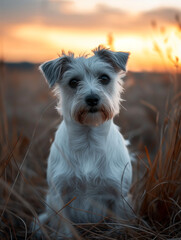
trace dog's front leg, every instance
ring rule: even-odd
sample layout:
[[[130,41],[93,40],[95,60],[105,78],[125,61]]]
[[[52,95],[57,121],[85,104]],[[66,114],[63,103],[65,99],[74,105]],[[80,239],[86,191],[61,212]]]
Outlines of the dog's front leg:
[[[45,226],[48,221],[48,216],[46,212],[43,213],[38,216],[38,218],[34,218],[33,222],[31,224],[31,229],[33,236],[34,236],[39,239],[43,239],[43,236],[46,236],[47,232],[46,234],[46,230],[44,226]]]
[[[50,186],[49,192],[47,195],[47,200],[46,198],[47,205],[46,210],[49,221],[49,224],[50,228],[54,229],[54,231],[51,236],[54,238],[52,239],[70,239],[74,237],[76,235],[78,235],[74,227],[73,227],[68,215],[67,214],[66,208],[67,208],[69,204],[64,202],[59,192],[53,187],[51,188]]]

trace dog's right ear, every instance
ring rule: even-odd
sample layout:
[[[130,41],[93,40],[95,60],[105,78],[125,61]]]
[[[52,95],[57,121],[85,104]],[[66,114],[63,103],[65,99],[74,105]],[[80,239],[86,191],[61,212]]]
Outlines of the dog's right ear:
[[[44,63],[39,66],[39,69],[42,73],[48,83],[50,87],[53,87],[55,83],[56,83],[61,80],[62,77],[64,72],[66,71],[68,67],[68,63],[72,62],[71,61],[70,57],[65,55],[63,56],[58,58],[50,61],[48,61]]]

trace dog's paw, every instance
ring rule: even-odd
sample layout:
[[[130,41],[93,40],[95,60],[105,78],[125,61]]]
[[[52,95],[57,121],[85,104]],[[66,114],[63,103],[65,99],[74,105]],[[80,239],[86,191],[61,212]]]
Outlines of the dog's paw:
[[[32,222],[30,227],[33,237],[33,239],[42,240],[46,239],[47,232],[44,226],[48,221],[48,217],[46,213],[42,213],[38,218],[34,218]]]

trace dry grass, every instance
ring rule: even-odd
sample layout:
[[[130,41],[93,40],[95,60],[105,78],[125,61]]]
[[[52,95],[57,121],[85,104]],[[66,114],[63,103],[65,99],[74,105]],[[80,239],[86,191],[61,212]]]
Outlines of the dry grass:
[[[150,231],[156,239],[181,238],[181,105],[179,101],[175,105],[168,116],[165,120],[163,127],[161,131],[160,147],[152,163],[147,148],[145,148],[148,162],[146,168],[146,172],[142,179],[133,186],[133,196],[135,196],[135,210],[140,217],[140,218],[145,220],[149,226]]]
[[[177,93],[174,92],[174,83],[163,75],[143,75],[129,73],[126,85],[126,94],[127,102],[124,104],[128,111],[123,111],[120,116],[116,120],[118,124],[122,126],[122,131],[127,133],[131,140],[134,149],[137,149],[138,160],[134,167],[134,184],[132,188],[132,195],[134,203],[135,218],[130,222],[118,221],[116,224],[113,220],[109,225],[104,223],[77,225],[78,239],[181,239],[181,102],[180,85],[177,89]],[[47,95],[47,88],[42,83],[37,86],[37,82],[40,77],[36,70],[32,69],[28,73],[24,70],[18,71],[9,71],[9,68],[1,65],[1,76],[4,81],[1,81],[1,90],[0,109],[1,113],[0,118],[0,211],[1,216],[0,229],[0,239],[33,239],[33,235],[30,230],[30,224],[33,218],[43,211],[44,207],[44,198],[46,190],[46,182],[45,178],[46,160],[50,143],[48,139],[53,135],[54,128],[57,124],[57,116],[54,112],[54,99],[49,95]],[[28,86],[33,88],[26,96],[29,100],[30,105],[23,107],[23,103],[17,102],[16,110],[22,107],[20,113],[15,111],[10,113],[9,109],[19,95],[19,91],[24,92],[24,88],[20,89],[27,74],[30,80],[35,79]],[[12,83],[14,96],[8,93],[12,90]],[[15,84],[11,82],[12,78],[16,80]],[[33,92],[36,92],[35,88],[38,88],[37,95]],[[179,74],[176,79],[181,79]],[[34,106],[38,108],[34,112]],[[34,97],[34,103],[31,102]],[[21,77],[22,81],[18,81]],[[9,102],[4,101],[8,99]]]

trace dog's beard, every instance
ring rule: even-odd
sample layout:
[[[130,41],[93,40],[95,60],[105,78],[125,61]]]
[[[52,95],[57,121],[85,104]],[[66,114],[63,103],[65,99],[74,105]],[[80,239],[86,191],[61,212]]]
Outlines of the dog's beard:
[[[80,108],[76,111],[75,112],[73,118],[74,116],[75,121],[76,121],[83,125],[91,126],[95,127],[100,125],[104,123],[106,121],[113,118],[113,112],[111,109],[111,108],[106,107],[103,105],[99,107],[93,107],[89,108],[85,107],[84,108]]]

